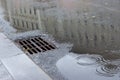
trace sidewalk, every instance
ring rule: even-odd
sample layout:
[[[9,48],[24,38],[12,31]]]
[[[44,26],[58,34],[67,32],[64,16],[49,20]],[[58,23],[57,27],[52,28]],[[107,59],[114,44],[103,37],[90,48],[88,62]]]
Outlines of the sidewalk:
[[[0,80],[53,80],[41,69],[26,55],[18,48],[16,47],[14,43],[10,40],[2,33],[0,33]]]

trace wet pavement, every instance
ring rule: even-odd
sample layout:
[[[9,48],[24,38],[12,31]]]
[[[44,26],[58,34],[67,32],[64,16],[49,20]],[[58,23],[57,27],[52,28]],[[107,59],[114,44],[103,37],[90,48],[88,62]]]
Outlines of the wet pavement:
[[[14,80],[11,75],[3,64],[0,62],[0,80]]]
[[[60,3],[58,7],[43,10],[44,15],[42,16],[42,20],[44,24],[45,31],[54,36],[56,41],[63,43],[63,42],[72,43],[73,47],[71,49],[71,46],[65,46],[68,44],[61,44],[55,43],[56,46],[58,46],[58,49],[46,52],[41,54],[29,55],[30,58],[37,64],[48,74],[52,77],[53,80],[81,80],[79,79],[86,80],[119,80],[120,78],[120,26],[120,22],[119,24],[120,18],[120,0],[90,0],[60,0],[59,4]],[[19,37],[23,36],[22,34],[21,36],[17,36]]]
[[[119,0],[115,1],[107,0],[102,1],[98,0],[80,0],[82,1],[74,0],[66,1],[68,0],[62,0],[61,3],[61,7],[69,12],[72,18],[69,18],[73,20],[71,23],[73,23],[71,27],[74,27],[74,30],[71,30],[72,35],[73,33],[72,41],[70,41],[74,44],[72,50],[70,51],[77,53],[77,54],[68,55],[59,60],[58,59],[57,66],[62,74],[70,80],[81,80],[79,79],[88,80],[119,80],[120,78],[120,53],[119,49],[120,49],[119,43],[120,35],[120,26],[119,22],[120,18],[119,16],[120,10],[120,2]],[[93,18],[93,20],[89,19],[92,18]],[[79,19],[77,18],[78,16],[79,18]],[[74,32],[77,31],[77,33]],[[68,33],[63,33],[66,34]]]
[[[22,51],[9,39],[2,33],[0,33],[0,72],[1,70],[0,75],[0,80],[27,80],[25,79],[30,80],[53,80],[39,67]]]
[[[63,76],[69,80],[81,80],[79,79],[86,80],[97,80],[95,79],[102,80],[119,80],[120,78],[120,62],[119,64],[120,58],[120,46],[119,42],[120,36],[120,22],[119,24],[120,18],[120,1],[118,0],[115,1],[109,0],[61,0],[59,6],[56,8],[47,9],[43,11],[44,15],[44,24],[46,32],[50,33],[51,34],[60,42],[69,42],[73,43],[73,46],[71,52],[75,52],[71,54],[65,54],[67,55],[61,58],[58,58],[56,62],[53,63],[55,64],[50,66],[57,66],[57,70],[60,71]],[[42,68],[46,70],[46,68],[46,66]],[[42,66],[43,63],[38,63]],[[57,58],[53,57],[53,62],[55,58],[56,59]],[[52,70],[49,66],[48,69]]]
[[[57,63],[57,67],[58,67],[60,72],[68,78],[68,80],[81,80],[79,79],[88,80],[97,80],[95,79],[100,80],[119,80],[120,78],[120,60],[112,61],[108,61],[104,60],[104,58],[102,56],[98,55],[93,55],[95,54],[91,55],[88,54],[84,55],[79,55],[71,54],[73,55],[68,55],[64,57],[60,60]]]

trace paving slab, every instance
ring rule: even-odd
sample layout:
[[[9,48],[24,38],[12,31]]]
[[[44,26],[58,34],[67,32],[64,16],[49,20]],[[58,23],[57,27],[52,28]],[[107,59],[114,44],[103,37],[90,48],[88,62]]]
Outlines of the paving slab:
[[[0,33],[0,62],[1,60],[0,69],[0,80],[53,80],[39,67],[22,51],[17,47],[16,46],[13,42],[6,37],[3,33]]]
[[[16,46],[13,42],[6,37],[3,33],[0,33],[0,59],[3,58],[11,57],[12,56],[20,54],[23,54],[23,52],[17,47]]]
[[[7,70],[3,64],[2,64],[0,60],[0,80],[14,80],[11,75]]]
[[[9,58],[3,59],[2,60],[3,65],[4,64],[7,69],[11,74],[15,80],[52,80],[46,73],[35,64],[34,63],[29,57],[24,54],[19,55],[15,56]]]

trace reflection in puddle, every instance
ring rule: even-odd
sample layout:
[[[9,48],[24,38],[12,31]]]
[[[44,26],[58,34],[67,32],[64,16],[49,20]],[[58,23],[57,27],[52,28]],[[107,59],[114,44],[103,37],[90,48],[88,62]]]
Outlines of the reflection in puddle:
[[[120,60],[112,61],[108,61],[104,59],[103,58],[102,56],[98,55],[82,55],[70,54],[64,57],[60,60],[56,63],[58,64],[56,64],[60,72],[67,78],[69,79],[67,80],[81,80],[79,79],[84,80],[97,80],[95,79],[100,80],[119,80],[120,68]]]
[[[58,0],[59,4],[53,7],[45,8],[50,5],[45,5],[41,6],[40,10],[41,14],[41,18],[43,31],[45,31],[53,35],[57,40],[64,41],[68,41],[74,44],[72,51],[78,53],[95,53],[94,55],[83,55],[79,54],[79,56],[77,56],[77,58],[70,55],[67,55],[57,62],[57,66],[61,72],[66,77],[70,80],[119,80],[118,75],[120,67],[120,39],[120,0]],[[26,18],[24,22],[20,19],[18,22],[18,18],[16,19],[13,18],[13,24],[18,25],[24,29],[27,25],[27,30],[37,28],[32,25],[39,26],[31,22],[31,17],[26,23]],[[24,17],[23,13],[30,12],[31,14],[31,10],[33,10],[31,15],[30,16],[32,16],[34,12],[34,9],[30,9],[28,7],[26,11],[25,10],[24,12],[24,8],[20,8],[19,13],[23,12],[21,13]],[[50,0],[41,0],[45,2]],[[38,16],[34,19],[37,20],[39,16]],[[29,15],[25,15],[27,17],[29,17]],[[114,52],[116,53],[110,51],[114,51],[113,50],[117,52]],[[112,54],[110,53],[114,53],[115,54]],[[34,20],[33,17],[32,20]],[[95,54],[97,54],[99,55],[95,55]],[[34,0],[29,0],[32,1]],[[73,54],[76,55],[78,54]]]
[[[96,70],[99,75],[111,77],[116,76],[114,75],[120,72],[120,66],[118,65],[113,64],[109,63],[109,64],[104,65],[97,68]]]
[[[120,11],[119,9],[120,5],[118,4],[119,0],[116,0],[115,2],[112,0],[107,0],[103,1],[99,0],[59,0],[59,6],[57,7],[46,9],[43,12],[41,9],[41,13],[42,11],[44,15],[41,15],[44,17],[40,19],[44,22],[45,30],[45,31],[51,34],[58,40],[63,41],[67,41],[73,43],[74,45],[72,49],[73,52],[80,53],[90,53],[97,52],[95,53],[101,52],[105,53],[105,50],[119,50],[120,48],[119,40],[120,38],[119,36],[120,32],[120,22],[119,24],[120,18]],[[105,6],[105,4],[106,3],[110,6]]]
[[[80,56],[76,58],[78,64],[81,65],[93,65],[98,63],[102,63],[106,61],[100,56],[98,55],[82,55],[84,56]]]

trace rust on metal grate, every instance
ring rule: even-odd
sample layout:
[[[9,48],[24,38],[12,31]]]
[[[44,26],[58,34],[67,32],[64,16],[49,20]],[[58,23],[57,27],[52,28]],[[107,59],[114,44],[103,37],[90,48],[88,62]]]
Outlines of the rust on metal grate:
[[[26,53],[32,54],[36,53],[43,52],[57,48],[55,47],[56,46],[51,43],[49,43],[43,39],[39,36],[35,36],[37,37],[32,37],[25,39],[21,39],[14,41],[18,44],[19,44],[23,51],[28,52]]]

